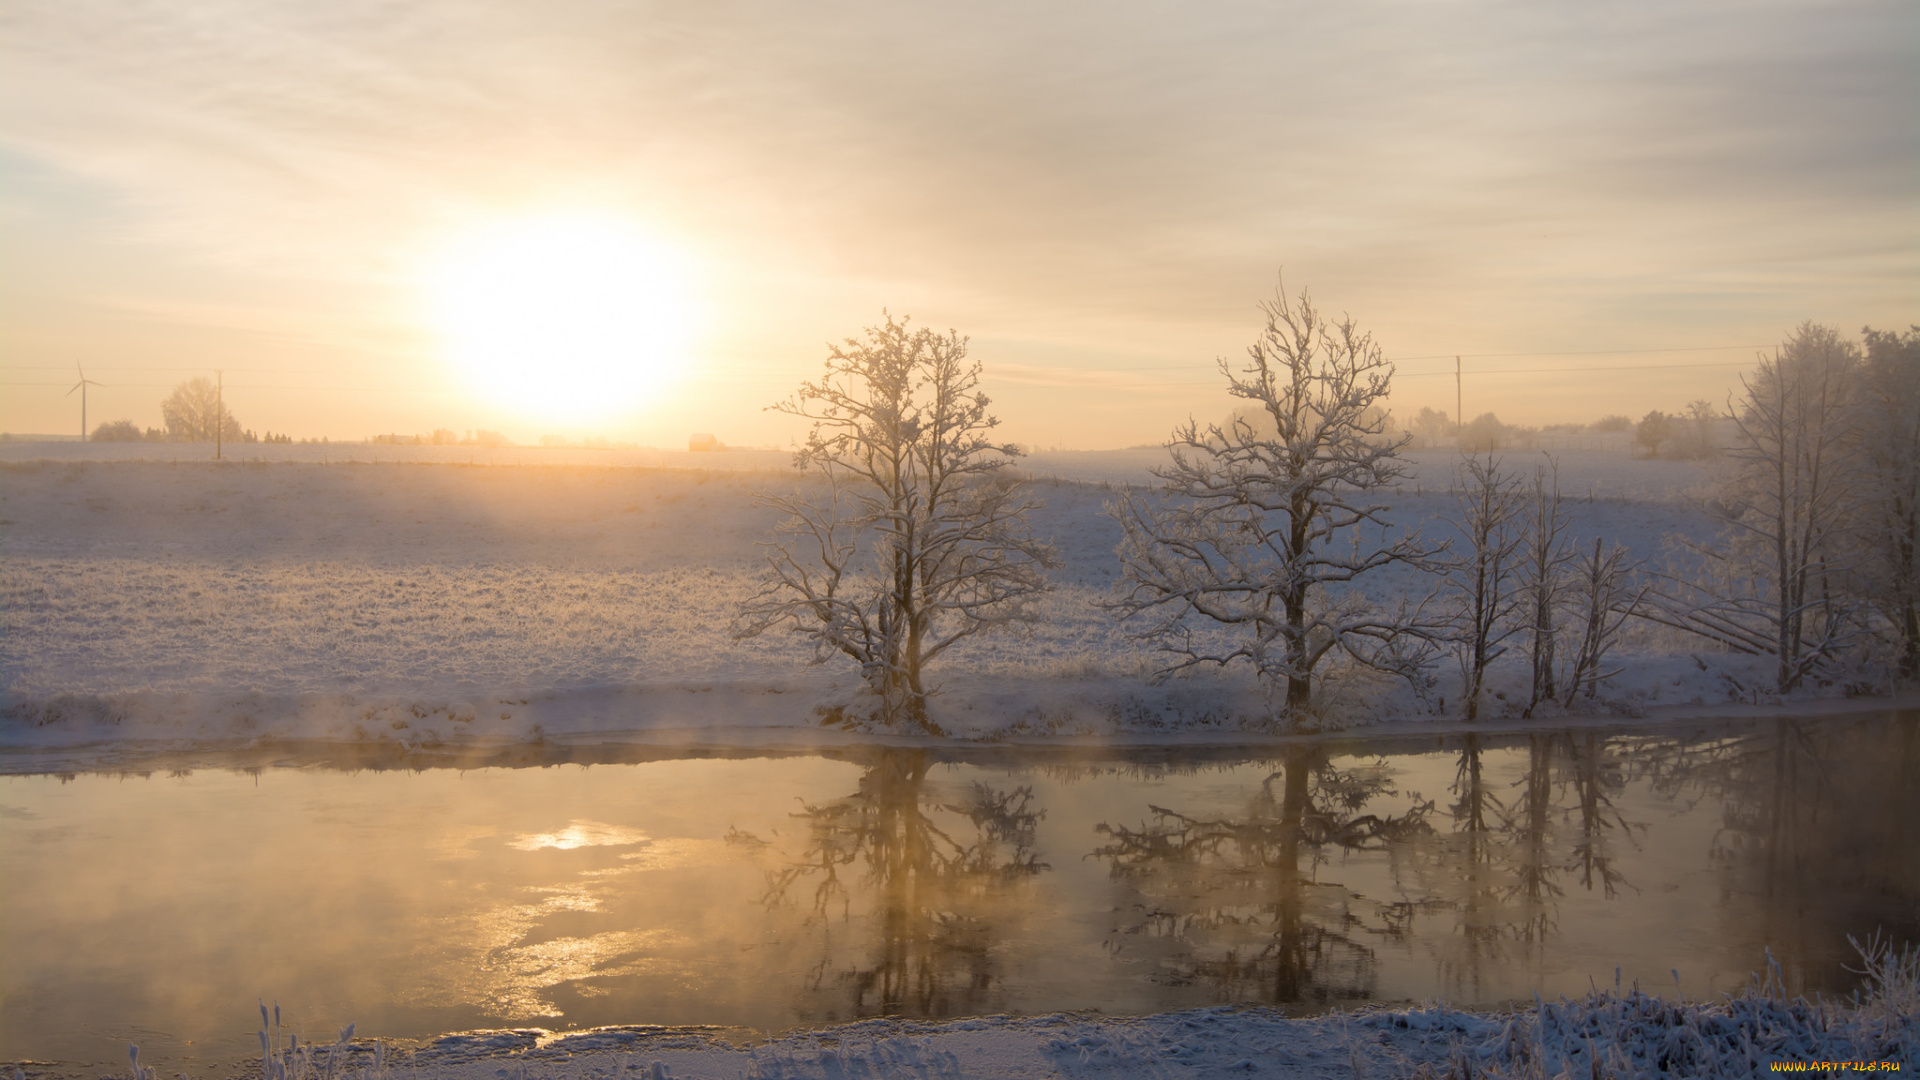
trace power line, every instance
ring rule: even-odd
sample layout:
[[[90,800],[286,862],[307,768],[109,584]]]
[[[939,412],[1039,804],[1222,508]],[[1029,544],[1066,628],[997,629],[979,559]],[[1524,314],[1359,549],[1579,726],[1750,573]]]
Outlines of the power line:
[[[96,370],[154,372],[203,372],[209,370],[203,366],[196,367],[133,365],[99,365]],[[66,370],[66,365],[44,365],[0,364],[0,370]],[[249,372],[283,372],[286,368],[224,368],[230,370]]]
[[[306,386],[271,384],[236,384],[236,389],[276,390],[311,392],[396,393],[431,394],[454,394],[464,392],[453,388],[400,387],[388,386]],[[117,389],[171,389],[173,384],[126,383],[124,382],[94,384]],[[56,387],[66,385],[61,382],[8,381],[0,381],[0,386],[23,386]]]
[[[1662,347],[1622,349],[1496,352],[1467,352],[1425,355],[1386,357],[1392,363],[1426,360],[1441,360],[1459,357],[1492,358],[1570,356],[1631,355],[1760,349],[1769,347],[1758,345],[1719,345],[1713,346]],[[96,368],[102,371],[155,372],[202,372],[209,370],[203,366],[103,365]],[[1129,371],[1180,370],[1193,366],[1189,364],[1147,365],[1101,369],[1053,369],[1058,370],[1096,370]],[[0,370],[21,371],[66,371],[68,365],[0,364]],[[286,373],[289,369],[282,367],[262,368],[228,368],[223,370],[251,373]],[[758,365],[704,363],[696,366],[707,370],[727,368],[739,369]]]
[[[1389,362],[1396,363],[1426,360],[1440,360],[1470,357],[1481,358],[1536,357],[1603,355],[1633,355],[1761,349],[1769,346],[1741,345],[1721,345],[1717,346],[1668,347],[1625,349],[1504,352],[1468,352],[1426,355],[1385,357]],[[1169,370],[1187,370],[1195,365],[1183,364],[1130,366],[1123,368],[1085,369],[1042,369],[1047,370],[1100,370],[1134,372]],[[1634,370],[1627,367],[1621,367],[1614,370]],[[1688,366],[1684,365],[1658,365],[1663,366]]]
[[[1628,371],[1734,367],[1749,367],[1746,361],[1679,364],[1618,365],[1544,368],[1466,369],[1464,373],[1477,376],[1498,374],[1547,375],[1567,373],[1616,372]],[[1104,383],[1095,382],[1073,383],[1059,383],[1059,387],[1091,390],[1161,388],[1187,386],[1212,385],[1212,380],[1191,379],[1187,380],[1163,380],[1152,382]],[[1456,377],[1455,370],[1429,372],[1394,372],[1394,380],[1446,377]]]
[[[1714,346],[1641,348],[1629,349],[1501,352],[1497,353],[1477,353],[1467,352],[1438,355],[1395,357],[1387,358],[1395,362],[1462,357],[1492,358],[1526,356],[1626,355],[1710,351],[1725,351],[1735,349],[1765,349],[1771,346],[1759,345],[1722,345]]]
[[[1648,370],[1663,370],[1685,368],[1746,367],[1751,365],[1746,361],[1678,364],[1618,365],[1576,367],[1501,369],[1467,369],[1474,375],[1504,374],[1546,374]],[[1456,373],[1448,370],[1439,372],[1395,373],[1396,379],[1451,376]]]

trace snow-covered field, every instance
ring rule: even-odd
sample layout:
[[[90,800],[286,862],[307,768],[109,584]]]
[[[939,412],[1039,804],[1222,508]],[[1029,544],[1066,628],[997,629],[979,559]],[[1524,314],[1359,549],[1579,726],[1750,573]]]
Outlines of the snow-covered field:
[[[728,622],[755,584],[777,516],[752,497],[801,483],[783,454],[318,445],[236,447],[230,461],[205,461],[206,447],[159,444],[0,444],[0,745],[24,748],[142,740],[291,738],[374,739],[429,745],[463,740],[634,736],[682,741],[750,741],[817,733],[822,709],[854,699],[858,678],[843,664],[809,665],[805,647],[781,636],[735,641]],[[936,718],[957,738],[1164,737],[1169,731],[1244,731],[1262,726],[1262,701],[1245,672],[1205,673],[1150,685],[1156,654],[1097,605],[1114,594],[1118,526],[1104,513],[1117,485],[1146,482],[1162,451],[1037,454],[1024,462],[1045,505],[1032,522],[1061,558],[1031,635],[979,638],[941,660]],[[1569,451],[1560,455],[1561,486],[1573,499],[1575,537],[1623,543],[1652,559],[1674,535],[1712,535],[1687,498],[1705,479],[1699,465]],[[1627,668],[1591,710],[1615,715],[1751,701],[1760,668],[1655,627],[1636,628],[1619,656]],[[1453,456],[1425,453],[1392,501],[1400,521],[1445,537]],[[1336,724],[1430,721],[1397,685],[1356,674],[1334,693]],[[1428,591],[1431,580],[1396,567],[1366,583],[1379,600]],[[1492,716],[1515,715],[1523,671],[1516,661],[1493,682]]]

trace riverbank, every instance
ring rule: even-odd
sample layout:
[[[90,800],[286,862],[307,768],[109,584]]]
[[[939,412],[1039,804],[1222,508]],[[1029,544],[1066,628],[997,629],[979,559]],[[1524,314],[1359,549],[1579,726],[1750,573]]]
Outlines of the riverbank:
[[[348,1080],[468,1080],[627,1077],[682,1080],[841,1080],[858,1077],[1024,1080],[1075,1078],[1265,1077],[1387,1080],[1465,1076],[1488,1078],[1607,1076],[1619,1080],[1761,1078],[1794,1071],[1910,1071],[1920,1063],[1920,950],[1863,949],[1864,991],[1849,1003],[1788,998],[1771,978],[1757,976],[1743,993],[1714,1002],[1687,1002],[1620,987],[1501,1013],[1469,1013],[1434,1005],[1290,1019],[1270,1009],[1222,1007],[1127,1019],[1076,1013],[1036,1017],[986,1017],[939,1023],[883,1019],[766,1038],[754,1032],[710,1029],[610,1028],[560,1035],[533,1028],[452,1035],[417,1047],[389,1048],[367,1039],[330,1050],[324,1039],[271,1057],[291,1080],[329,1075]],[[68,1074],[28,1071],[28,1080]],[[238,1075],[261,1074],[259,1061]]]
[[[813,665],[805,643],[776,633],[741,641],[730,633],[732,616],[753,589],[777,520],[753,495],[798,482],[773,455],[652,454],[645,463],[541,464],[538,453],[491,464],[379,457],[435,449],[383,447],[369,460],[306,462],[314,447],[290,447],[285,461],[15,460],[0,466],[0,747],[38,751],[106,744],[320,740],[388,743],[404,748],[595,738],[750,744],[820,739],[861,705],[861,681],[845,664]],[[1155,684],[1156,652],[1101,606],[1116,590],[1118,526],[1104,513],[1117,485],[1149,481],[1152,452],[1037,455],[1035,531],[1051,540],[1060,562],[1026,632],[978,639],[953,650],[934,672],[936,722],[956,741],[1209,739],[1271,734],[1264,697],[1244,671],[1199,672]],[[1537,706],[1534,720],[1694,715],[1768,706],[1766,660],[1719,653],[1663,627],[1632,625],[1611,658],[1620,670],[1594,697]],[[1578,537],[1600,537],[1652,560],[1676,537],[1706,537],[1709,524],[1685,499],[1699,466],[1577,454],[1561,463]],[[1449,723],[1444,669],[1440,701],[1416,701],[1404,685],[1360,670],[1323,672],[1328,729]],[[1444,532],[1450,457],[1433,455],[1391,496],[1402,524]],[[1517,652],[1493,669],[1483,714],[1493,723],[1526,713],[1526,672]],[[1432,586],[1406,568],[1391,568],[1367,584],[1382,602]],[[1869,678],[1798,693],[1791,707],[1888,689]],[[856,722],[857,736],[888,734]]]

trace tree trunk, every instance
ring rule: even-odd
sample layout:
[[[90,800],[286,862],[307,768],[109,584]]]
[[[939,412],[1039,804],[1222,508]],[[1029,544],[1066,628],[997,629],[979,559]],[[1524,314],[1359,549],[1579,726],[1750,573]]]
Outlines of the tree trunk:
[[[1555,682],[1555,630],[1553,619],[1552,596],[1543,583],[1536,598],[1534,617],[1534,632],[1532,656],[1533,672],[1531,699],[1526,714],[1529,718],[1542,700],[1550,701],[1557,698]]]
[[[1920,582],[1915,576],[1916,534],[1916,519],[1910,514],[1902,524],[1903,528],[1896,545],[1898,562],[1895,576],[1900,584],[1900,608],[1898,615],[1901,625],[1903,646],[1899,668],[1900,675],[1905,678],[1920,677],[1920,604],[1916,604],[1916,591],[1920,589]]]
[[[1293,590],[1284,599],[1287,624],[1283,634],[1287,650],[1287,674],[1286,718],[1289,726],[1297,730],[1302,718],[1310,714],[1312,701],[1312,672],[1308,662],[1310,644],[1306,632],[1306,599],[1304,590]]]

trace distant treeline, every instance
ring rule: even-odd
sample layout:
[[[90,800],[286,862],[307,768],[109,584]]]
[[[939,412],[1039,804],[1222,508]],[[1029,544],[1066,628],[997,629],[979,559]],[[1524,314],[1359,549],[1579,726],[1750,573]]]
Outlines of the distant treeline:
[[[203,442],[220,441],[238,444],[328,443],[328,438],[295,440],[290,434],[244,429],[224,403],[222,389],[213,381],[200,376],[177,385],[161,403],[163,426],[142,429],[127,418],[100,423],[87,437],[95,442]],[[382,445],[419,445],[500,448],[516,446],[514,441],[498,431],[471,428],[463,434],[447,428],[436,428],[425,434],[384,433],[370,436],[365,442]],[[541,447],[600,449],[637,449],[636,444],[597,438],[574,439],[549,434],[538,441]]]
[[[242,427],[224,402],[222,389],[211,379],[197,377],[177,385],[161,403],[163,427],[142,429],[126,419],[103,422],[90,433],[89,440],[103,442],[179,442],[290,443],[294,441],[290,435],[268,431],[263,434]]]
[[[201,436],[157,427],[149,427],[143,430],[128,420],[117,420],[99,424],[88,437],[91,442],[186,442],[212,441],[212,435]],[[290,434],[269,432],[261,432],[240,428],[236,423],[232,429],[224,433],[221,441],[239,444],[248,443],[290,444],[296,441]]]
[[[96,427],[87,438],[97,442],[203,442],[220,441],[239,444],[291,444],[297,441],[290,434],[267,431],[261,434],[242,426],[225,405],[221,388],[214,381],[199,376],[177,385],[161,403],[163,426],[142,429],[127,419],[104,422]],[[381,434],[372,436],[366,441],[377,444],[404,445],[453,445],[495,447],[513,447],[513,441],[497,431],[469,430],[463,436],[449,429],[438,428],[426,435]],[[305,443],[324,443],[329,439],[301,439]]]
[[[1442,410],[1424,406],[1408,423],[1382,412],[1386,430],[1403,432],[1421,447],[1454,447],[1472,454],[1517,449],[1543,449],[1570,436],[1630,435],[1625,448],[1649,458],[1698,459],[1709,457],[1738,441],[1737,415],[1707,399],[1696,399],[1673,413],[1652,409],[1637,422],[1624,415],[1609,415],[1587,424],[1561,423],[1536,428],[1504,423],[1491,411],[1462,425]],[[1875,392],[1861,383],[1872,364],[1912,367],[1916,330],[1903,334],[1864,329],[1858,345],[1828,327],[1818,327],[1823,347],[1832,352],[1842,385],[1840,392],[1864,400]],[[1774,358],[1761,357],[1761,371],[1780,360],[1778,350]],[[1743,390],[1751,392],[1750,377],[1743,379]]]
[[[378,445],[412,445],[506,447],[515,445],[513,441],[499,432],[488,430],[469,430],[463,435],[450,429],[437,428],[427,434],[408,434],[390,433],[371,436],[367,441]]]

